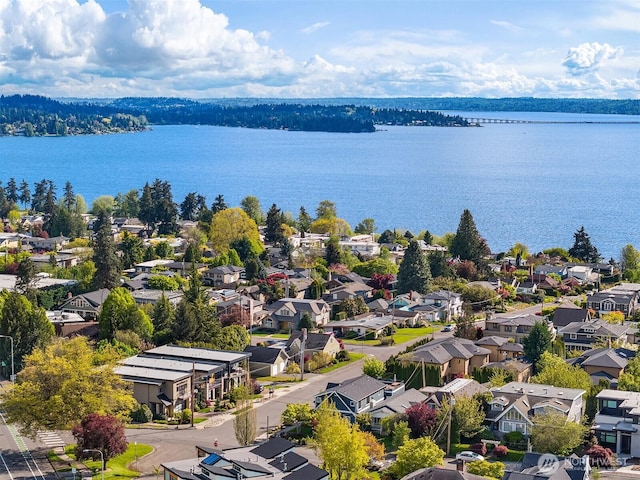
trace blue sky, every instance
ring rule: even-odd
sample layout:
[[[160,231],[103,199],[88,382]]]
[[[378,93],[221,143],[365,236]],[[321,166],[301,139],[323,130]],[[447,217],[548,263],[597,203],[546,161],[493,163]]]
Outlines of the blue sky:
[[[443,96],[585,98],[640,98],[640,2],[632,0],[283,0],[0,0],[0,94],[35,93],[56,97],[175,96],[198,98],[217,97],[402,97]]]

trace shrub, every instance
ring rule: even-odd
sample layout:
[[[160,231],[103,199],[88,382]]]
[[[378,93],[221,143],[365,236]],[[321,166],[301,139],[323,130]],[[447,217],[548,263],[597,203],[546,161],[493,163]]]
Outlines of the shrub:
[[[181,411],[178,415],[178,419],[179,423],[185,424],[191,422],[192,413],[190,409],[186,408]]]
[[[380,345],[384,346],[393,345],[395,344],[395,342],[394,338],[390,336],[391,337],[384,337],[380,339]]]
[[[338,362],[348,361],[350,360],[350,356],[347,350],[340,350],[336,356],[336,360],[340,361]]]
[[[477,442],[481,442],[481,440],[494,440],[495,438],[494,433],[490,430],[486,428],[485,428],[479,432],[473,439]]]
[[[481,455],[486,455],[487,451],[486,445],[483,443],[475,443],[470,445],[469,450],[470,450]]]
[[[141,423],[145,423],[153,421],[153,414],[150,408],[145,404],[141,404],[138,409],[132,412],[132,417],[133,421]]]
[[[521,445],[525,441],[524,436],[521,432],[515,431],[504,434],[504,440],[506,444],[509,448],[515,448]]]
[[[499,458],[501,458],[507,456],[508,452],[508,448],[504,445],[497,445],[493,450],[494,455]]]

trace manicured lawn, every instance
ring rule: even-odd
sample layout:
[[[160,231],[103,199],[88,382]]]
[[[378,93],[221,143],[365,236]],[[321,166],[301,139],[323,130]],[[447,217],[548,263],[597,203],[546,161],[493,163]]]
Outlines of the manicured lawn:
[[[296,374],[295,376],[288,374],[285,376],[271,376],[259,377],[255,380],[262,383],[291,383],[299,381],[300,374]]]
[[[420,327],[418,328],[401,328],[397,330],[393,337],[396,344],[400,344],[412,341],[424,336],[429,335],[438,330],[434,327]]]
[[[254,332],[252,332],[251,336],[256,337],[267,337],[277,339],[288,339],[290,335],[286,334],[276,333]]]
[[[127,451],[120,455],[107,461],[106,469],[104,473],[105,480],[115,478],[134,478],[140,476],[139,472],[129,469],[128,466],[135,468],[135,462],[136,458],[140,458],[152,452],[153,446],[142,444],[129,443]],[[92,470],[94,479],[101,480],[102,476],[101,465],[101,461],[98,454],[98,460],[94,461],[90,459],[85,459],[82,463]],[[73,454],[75,445],[65,447],[66,452],[72,458],[76,458]]]

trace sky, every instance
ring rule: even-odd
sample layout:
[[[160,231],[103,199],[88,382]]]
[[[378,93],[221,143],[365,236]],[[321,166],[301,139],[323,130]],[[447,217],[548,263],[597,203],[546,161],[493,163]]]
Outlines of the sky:
[[[251,97],[272,98],[390,97],[518,97],[640,99],[640,0],[0,0],[0,94],[32,94],[56,97],[74,97],[173,96],[195,98]]]

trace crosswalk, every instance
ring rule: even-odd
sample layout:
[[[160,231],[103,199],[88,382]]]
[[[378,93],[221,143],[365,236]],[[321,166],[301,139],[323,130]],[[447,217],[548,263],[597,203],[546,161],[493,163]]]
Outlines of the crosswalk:
[[[54,448],[65,448],[65,443],[57,433],[50,431],[38,431],[37,435],[39,440],[43,443],[48,447],[53,449]]]

